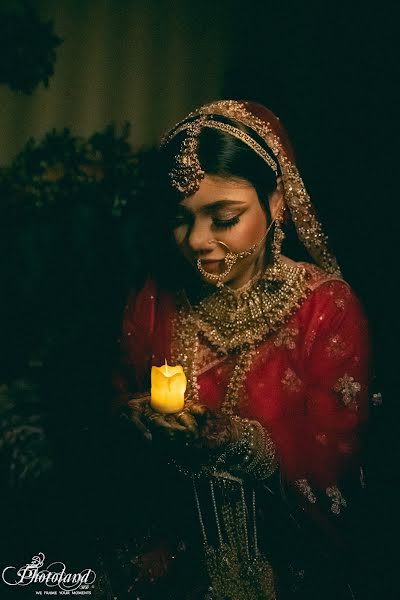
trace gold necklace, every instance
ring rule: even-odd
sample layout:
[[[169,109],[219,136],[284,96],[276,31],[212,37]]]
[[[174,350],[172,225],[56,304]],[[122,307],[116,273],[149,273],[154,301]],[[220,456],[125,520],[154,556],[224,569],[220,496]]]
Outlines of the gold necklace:
[[[306,296],[308,292],[308,275],[305,267],[296,265],[290,266],[280,261],[275,265],[265,270],[263,274],[245,286],[237,290],[225,287],[217,291],[199,302],[192,310],[200,326],[199,335],[213,350],[226,354],[237,353],[246,350],[262,341],[288,319]]]
[[[250,368],[255,351],[258,345],[287,321],[310,292],[309,281],[310,277],[306,268],[301,265],[290,266],[279,260],[275,265],[267,268],[264,273],[237,290],[224,287],[216,291],[192,307],[185,295],[178,311],[174,326],[174,336],[172,352],[174,362],[181,364],[188,377],[187,400],[195,402],[199,402],[196,366],[196,356],[199,340],[207,345],[221,358],[233,354],[239,355],[232,373],[221,410],[232,415],[236,410],[241,389],[247,372]]]

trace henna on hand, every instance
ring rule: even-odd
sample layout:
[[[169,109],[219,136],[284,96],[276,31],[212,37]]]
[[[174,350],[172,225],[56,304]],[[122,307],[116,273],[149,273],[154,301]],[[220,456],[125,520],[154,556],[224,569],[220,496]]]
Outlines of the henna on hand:
[[[200,445],[211,450],[218,449],[223,446],[229,444],[238,440],[240,436],[240,423],[233,421],[229,415],[218,413],[213,413],[209,412],[206,416],[204,423],[200,430]]]

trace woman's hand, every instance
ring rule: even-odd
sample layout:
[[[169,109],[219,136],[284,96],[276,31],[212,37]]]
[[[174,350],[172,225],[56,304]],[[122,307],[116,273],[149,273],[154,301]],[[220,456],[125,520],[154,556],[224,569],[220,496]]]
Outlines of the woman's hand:
[[[163,414],[153,410],[150,404],[150,394],[142,394],[134,397],[128,402],[124,410],[124,415],[137,429],[147,441],[157,441],[164,443],[169,441],[188,443],[198,438],[199,432],[198,420],[205,411],[204,407],[188,404],[180,413],[167,414]]]
[[[130,425],[136,429],[136,433],[141,437],[143,441],[150,442],[152,441],[152,435],[150,430],[147,425],[147,422],[143,415],[146,406],[149,402],[150,396],[143,394],[135,394],[132,399],[122,406],[119,414],[120,418],[126,420]]]
[[[178,413],[168,414],[163,414],[153,410],[148,404],[144,411],[143,416],[152,435],[154,441],[183,443],[198,438],[198,427],[195,419],[188,409],[184,409]]]
[[[125,405],[123,414],[138,431],[146,441],[158,442],[164,444],[173,442],[200,450],[217,450],[230,443],[238,441],[241,434],[240,421],[233,419],[228,415],[209,411],[206,407],[188,402],[186,402],[184,409],[178,413],[168,414],[163,414],[153,410],[150,403],[150,394],[137,394]]]
[[[207,411],[203,416],[203,421],[199,429],[199,435],[196,444],[201,448],[212,450],[218,450],[228,444],[236,442],[240,439],[241,433],[241,426],[240,421],[232,419],[229,415]]]

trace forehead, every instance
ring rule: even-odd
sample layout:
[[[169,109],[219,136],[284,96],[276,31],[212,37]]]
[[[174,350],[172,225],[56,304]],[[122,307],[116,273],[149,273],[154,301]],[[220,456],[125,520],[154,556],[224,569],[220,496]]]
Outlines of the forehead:
[[[252,184],[246,180],[226,178],[206,175],[202,181],[198,190],[193,194],[184,198],[179,204],[193,211],[200,210],[216,202],[224,201],[224,203],[239,204],[251,205],[253,203],[258,203],[258,196],[256,191]]]

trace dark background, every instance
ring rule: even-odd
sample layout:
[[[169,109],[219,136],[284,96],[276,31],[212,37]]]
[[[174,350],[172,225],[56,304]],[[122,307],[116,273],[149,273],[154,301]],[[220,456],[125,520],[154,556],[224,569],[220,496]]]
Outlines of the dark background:
[[[130,503],[105,476],[113,441],[107,438],[107,409],[111,395],[110,373],[124,298],[144,267],[143,247],[151,232],[143,228],[145,200],[143,189],[151,162],[151,148],[163,131],[200,103],[220,97],[260,101],[281,117],[295,146],[299,167],[346,277],[361,298],[370,321],[374,351],[375,391],[382,391],[384,404],[371,409],[366,458],[369,495],[365,526],[371,533],[365,568],[376,568],[389,597],[396,597],[393,575],[398,543],[395,517],[398,499],[397,450],[398,402],[398,190],[396,81],[398,70],[396,6],[386,1],[369,7],[366,3],[265,1],[260,7],[239,2],[148,3],[115,1],[111,3],[33,2],[41,19],[53,19],[55,34],[62,37],[48,90],[39,84],[30,96],[0,85],[0,124],[2,128],[1,211],[2,326],[0,404],[4,421],[2,428],[3,520],[4,559],[1,565],[22,564],[39,551],[83,568],[96,553],[92,541],[109,504],[129,517]],[[0,12],[20,11],[18,3],[0,3]],[[53,127],[61,132],[66,125],[73,133],[44,138]],[[121,126],[126,119],[132,122],[131,132],[122,139]],[[82,37],[73,46],[67,33],[80,30]],[[22,149],[32,134],[37,145]],[[3,586],[1,595],[17,596]],[[89,166],[83,174],[78,168],[83,162]],[[91,32],[87,50],[84,32]],[[117,129],[104,130],[113,121]]]

